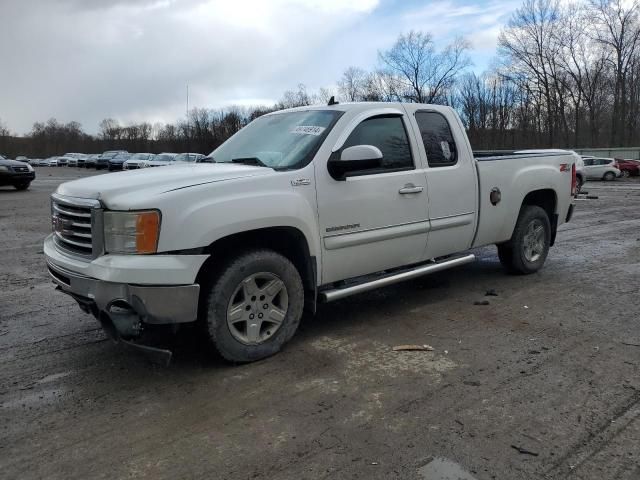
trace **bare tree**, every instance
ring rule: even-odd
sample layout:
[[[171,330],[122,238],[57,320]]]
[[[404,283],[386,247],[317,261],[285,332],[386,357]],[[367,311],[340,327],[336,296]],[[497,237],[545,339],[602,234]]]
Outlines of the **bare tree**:
[[[457,75],[471,64],[468,56],[469,44],[460,37],[440,52],[436,51],[431,34],[421,32],[411,31],[407,34],[402,34],[390,50],[379,52],[379,59],[387,71],[397,77],[402,87],[400,94],[404,99],[414,102],[425,103],[433,103],[442,97],[447,89],[452,86]]]
[[[627,130],[625,126],[628,110],[627,88],[629,75],[640,49],[640,5],[637,0],[631,2],[620,0],[592,0],[591,6],[593,14],[591,18],[595,26],[595,40],[611,50],[613,56],[608,60],[614,71],[613,110],[611,120],[611,144],[622,144],[628,139]]]
[[[559,51],[559,45],[553,31],[559,26],[560,10],[558,0],[525,0],[524,4],[516,11],[499,37],[499,51],[508,64],[513,76],[526,79],[528,86],[543,103],[540,107],[546,124],[541,126],[540,132],[546,131],[549,146],[554,146],[558,108],[564,100],[559,98],[562,92],[558,90],[557,67],[557,58]]]
[[[346,69],[338,83],[338,89],[342,97],[347,101],[353,102],[362,100],[365,94],[367,79],[368,76],[366,71],[360,68],[351,66]]]
[[[4,122],[0,119],[0,137],[4,137],[12,135],[10,131]]]

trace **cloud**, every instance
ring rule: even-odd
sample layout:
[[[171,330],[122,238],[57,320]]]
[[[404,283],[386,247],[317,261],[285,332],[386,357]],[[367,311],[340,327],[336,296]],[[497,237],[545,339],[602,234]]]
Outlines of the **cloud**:
[[[0,118],[20,134],[27,132],[34,121],[41,121],[53,116],[62,121],[79,120],[88,132],[95,132],[100,119],[112,117],[124,122],[143,121],[174,121],[184,115],[188,83],[191,106],[218,107],[235,103],[246,105],[275,102],[284,91],[302,82],[312,89],[335,82],[347,66],[354,65],[369,68],[375,63],[378,49],[388,48],[400,32],[413,28],[432,31],[437,38],[445,39],[463,33],[478,49],[491,50],[500,19],[501,2],[481,7],[449,1],[432,2],[427,6],[390,0],[257,0],[31,0],[7,2],[0,1],[0,18],[7,19],[0,30],[0,56],[3,72],[0,76]]]

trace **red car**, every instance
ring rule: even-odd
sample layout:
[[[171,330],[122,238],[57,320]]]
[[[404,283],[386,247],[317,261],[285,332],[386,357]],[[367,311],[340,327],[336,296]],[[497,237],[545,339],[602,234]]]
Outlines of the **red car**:
[[[640,161],[636,160],[615,159],[615,166],[620,170],[623,177],[636,176],[640,175]]]

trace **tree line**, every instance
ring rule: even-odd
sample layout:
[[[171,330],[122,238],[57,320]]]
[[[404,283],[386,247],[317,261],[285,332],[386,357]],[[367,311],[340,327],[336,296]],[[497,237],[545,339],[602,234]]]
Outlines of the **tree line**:
[[[149,152],[174,151],[210,152],[245,125],[265,113],[285,108],[326,103],[332,95],[340,101],[401,101],[450,105],[458,111],[475,149],[619,147],[640,145],[640,6],[637,0],[593,0],[570,3],[553,0],[525,0],[501,31],[496,58],[491,67],[481,75],[471,71],[471,50],[468,41],[459,37],[439,49],[431,33],[418,31],[401,34],[391,48],[379,52],[377,64],[370,69],[353,66],[347,68],[333,86],[311,92],[302,84],[285,92],[275,105],[218,109],[194,108],[181,120],[167,124],[140,123],[124,125],[111,118],[103,120],[96,135],[86,134],[78,122],[60,123],[55,119],[35,123],[27,136],[14,136],[0,120],[0,153],[41,157],[72,151],[92,153],[115,148]]]

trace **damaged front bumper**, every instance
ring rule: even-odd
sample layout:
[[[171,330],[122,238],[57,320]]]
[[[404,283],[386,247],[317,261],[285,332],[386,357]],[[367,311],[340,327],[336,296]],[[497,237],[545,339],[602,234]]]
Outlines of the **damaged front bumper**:
[[[151,286],[110,282],[87,277],[66,269],[47,260],[47,266],[51,278],[61,291],[73,297],[83,311],[93,314],[100,322],[103,328],[112,339],[122,341],[132,346],[138,346],[142,349],[158,351],[151,347],[135,344],[128,341],[141,335],[145,324],[162,325],[194,322],[197,318],[199,292],[200,288],[198,284],[169,286],[165,285]]]

